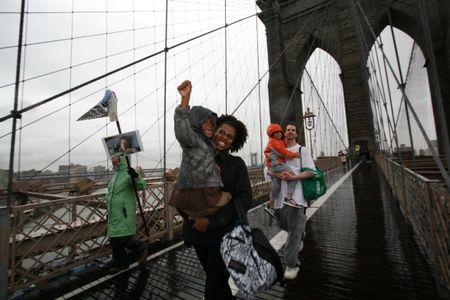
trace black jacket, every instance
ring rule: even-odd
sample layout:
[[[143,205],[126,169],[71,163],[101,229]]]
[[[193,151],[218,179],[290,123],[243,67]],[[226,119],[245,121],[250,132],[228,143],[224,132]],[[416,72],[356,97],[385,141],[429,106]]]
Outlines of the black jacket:
[[[221,170],[221,178],[224,185],[223,191],[231,193],[232,199],[227,205],[223,207],[215,213],[209,216],[210,226],[205,232],[202,232],[192,229],[193,221],[185,218],[183,229],[184,240],[191,244],[200,244],[219,243],[225,233],[229,232],[235,225],[237,221],[237,216],[233,201],[241,201],[246,211],[250,208],[252,200],[252,192],[249,178],[247,168],[244,161],[239,157],[230,155],[228,152],[222,152],[215,156],[216,162]]]

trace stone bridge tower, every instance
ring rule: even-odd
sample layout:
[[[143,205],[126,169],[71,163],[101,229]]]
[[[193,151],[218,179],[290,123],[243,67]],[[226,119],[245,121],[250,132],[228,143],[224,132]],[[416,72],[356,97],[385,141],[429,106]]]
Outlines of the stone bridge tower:
[[[348,134],[351,150],[356,143],[375,151],[375,136],[373,118],[370,105],[366,73],[367,54],[374,42],[374,38],[365,19],[366,17],[377,37],[386,26],[391,25],[410,35],[419,45],[426,59],[439,145],[441,153],[444,145],[443,140],[448,141],[448,132],[445,127],[450,128],[450,27],[449,23],[450,5],[448,0],[405,0],[401,1],[383,0],[301,0],[294,1],[279,0],[256,0],[262,12],[259,16],[266,28],[268,53],[270,70],[269,91],[271,122],[294,121],[301,126],[299,116],[303,115],[299,82],[296,87],[297,78],[313,51],[319,47],[331,55],[340,66],[346,109]],[[427,20],[428,32],[424,27],[422,21],[425,14]],[[429,63],[435,60],[434,71]],[[288,103],[293,93],[295,101]],[[283,116],[286,110],[288,115]],[[422,11],[420,5],[424,7]]]

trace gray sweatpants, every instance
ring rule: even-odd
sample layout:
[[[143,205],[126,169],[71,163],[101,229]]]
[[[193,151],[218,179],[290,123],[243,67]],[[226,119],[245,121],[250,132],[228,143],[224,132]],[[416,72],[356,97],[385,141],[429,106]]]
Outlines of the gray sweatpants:
[[[274,200],[277,198],[281,191],[281,184],[282,180],[276,177],[272,177],[271,181],[271,199]],[[271,166],[270,171],[274,173],[280,173],[284,171],[292,171],[289,167],[284,164],[276,164],[276,165]],[[294,181],[287,181],[287,192],[291,194],[291,196],[294,192],[296,187],[297,181],[292,180]]]
[[[278,224],[281,229],[287,231],[288,233],[287,239],[284,248],[284,260],[287,267],[293,268],[300,265],[298,257],[300,243],[303,237],[303,232],[305,231],[306,219],[306,208],[295,208],[284,204],[283,208],[275,210],[275,213],[278,219]]]

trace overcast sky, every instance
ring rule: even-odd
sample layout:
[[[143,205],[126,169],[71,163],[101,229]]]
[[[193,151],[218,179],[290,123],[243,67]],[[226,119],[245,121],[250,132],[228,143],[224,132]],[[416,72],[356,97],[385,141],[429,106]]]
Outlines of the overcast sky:
[[[225,75],[225,30],[220,30],[172,49],[168,52],[166,103],[164,104],[164,54],[158,55],[23,114],[17,133],[15,169],[27,170],[33,168],[39,170],[48,168],[54,171],[60,165],[75,163],[91,166],[107,164],[106,154],[101,141],[104,137],[117,134],[116,124],[110,124],[107,118],[79,122],[75,120],[100,101],[106,88],[114,90],[118,98],[119,119],[124,132],[139,129],[145,150],[132,160],[145,168],[162,167],[164,132],[164,105],[167,113],[166,118],[167,163],[169,168],[178,167],[181,153],[173,134],[173,111],[180,99],[175,87],[186,78],[193,82],[192,104],[205,106],[219,113],[233,112],[258,81],[258,63],[260,75],[268,70],[265,27],[254,17],[227,27],[227,78]],[[165,1],[133,1],[50,0],[46,1],[28,1],[24,35],[24,42],[21,78],[24,82],[20,87],[19,108],[28,106],[137,60],[162,50],[165,46]],[[178,1],[169,1],[168,34],[168,48],[224,25],[225,21],[223,1]],[[5,116],[13,106],[19,14],[19,1],[1,1],[0,6],[0,97],[0,115]],[[257,153],[260,162],[260,149],[266,142],[265,129],[269,121],[267,84],[269,76],[264,76],[260,89],[255,89],[234,114],[249,126],[250,138],[240,155],[250,164],[250,153]],[[227,1],[227,24],[255,13],[254,0]],[[8,169],[10,143],[11,121],[0,122],[0,169]],[[401,56],[408,56],[411,44],[402,43]],[[332,65],[326,73],[338,76],[339,68]],[[340,126],[346,141],[345,121]],[[225,77],[227,81],[227,101],[225,101]],[[263,129],[259,128],[261,115]],[[325,90],[322,84],[316,84]]]
[[[19,107],[24,107],[42,100],[117,68],[164,49],[165,24],[164,1],[106,1],[74,1],[75,7],[71,7],[73,1],[59,1],[30,1],[27,11],[34,12],[27,15],[25,34],[22,77],[26,79],[21,91]],[[119,117],[123,132],[139,129],[145,150],[134,161],[146,167],[161,167],[164,135],[164,55],[160,54],[140,63],[24,114],[22,120],[23,130],[18,131],[16,153],[20,153],[20,166],[23,170],[31,168],[42,169],[61,156],[49,169],[55,170],[59,166],[70,162],[90,165],[105,164],[106,157],[101,141],[103,137],[117,134],[116,124],[107,124],[107,119],[76,122],[77,118],[102,99],[106,87],[117,93]],[[179,165],[180,151],[173,135],[173,110],[180,100],[175,86],[187,78],[193,82],[192,105],[204,105],[220,113],[231,112],[258,81],[257,66],[256,17],[228,27],[227,31],[228,99],[225,104],[225,41],[224,30],[220,30],[201,38],[172,49],[168,53],[166,90],[168,168]],[[172,46],[224,25],[225,21],[223,3],[216,1],[203,2],[181,1],[169,1],[168,47]],[[15,48],[6,48],[17,44],[18,14],[3,14],[1,20],[0,60],[2,65],[0,72],[0,86],[10,85],[0,89],[1,97],[0,110],[3,116],[12,109],[14,86],[15,70]],[[258,94],[257,88],[236,113],[237,117],[244,118],[252,133],[251,138],[243,153],[260,152]],[[255,1],[227,1],[227,23],[255,14]],[[259,22],[259,62],[261,71],[267,70],[266,42],[264,30]],[[2,159],[0,168],[7,168],[9,151],[9,136],[1,138],[0,153]],[[267,88],[261,90],[262,111],[261,115],[266,125],[268,119]],[[18,12],[19,6],[11,1],[0,3],[0,12]],[[0,136],[11,132],[11,121],[0,123]],[[262,86],[267,86],[267,76]],[[73,10],[78,13],[73,14],[67,13]],[[15,166],[19,165],[17,155]]]

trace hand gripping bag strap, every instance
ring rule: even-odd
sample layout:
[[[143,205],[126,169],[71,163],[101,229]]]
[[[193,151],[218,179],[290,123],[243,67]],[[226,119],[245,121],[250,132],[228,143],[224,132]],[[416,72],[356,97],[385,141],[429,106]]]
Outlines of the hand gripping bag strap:
[[[264,246],[258,246],[261,242],[261,238],[259,233],[254,234],[255,229],[252,230],[249,225],[241,203],[238,199],[234,199],[235,206],[239,219],[244,225],[239,224],[231,231],[224,236],[221,243],[220,250],[224,263],[234,282],[241,292],[245,297],[253,298],[257,293],[265,291],[272,286],[278,277],[277,271],[273,263],[265,259],[268,255],[260,255],[259,252],[267,252]],[[262,239],[267,239],[261,231]],[[263,250],[256,250],[261,247]]]

